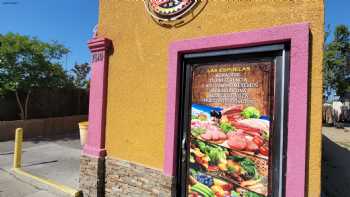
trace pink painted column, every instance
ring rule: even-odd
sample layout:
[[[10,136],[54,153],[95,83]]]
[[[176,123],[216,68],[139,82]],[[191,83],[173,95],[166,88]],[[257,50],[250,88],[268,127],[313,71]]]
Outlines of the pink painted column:
[[[89,121],[88,134],[87,141],[83,149],[83,154],[98,157],[103,157],[106,155],[105,144],[105,129],[106,119],[105,121],[106,113],[106,101],[108,69],[108,56],[110,51],[111,45],[111,41],[105,38],[100,38],[94,37],[88,42],[88,46],[92,54],[92,74],[90,84],[89,111],[89,115],[88,117]]]

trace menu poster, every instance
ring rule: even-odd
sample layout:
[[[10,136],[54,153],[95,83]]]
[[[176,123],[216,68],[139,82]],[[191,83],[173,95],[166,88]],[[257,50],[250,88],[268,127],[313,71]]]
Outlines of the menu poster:
[[[269,164],[270,124],[271,108],[273,100],[273,79],[274,69],[273,62],[265,61],[254,61],[256,62],[223,63],[199,65],[193,66],[192,79],[192,98],[190,147],[188,181],[188,196],[195,197],[262,197],[268,195],[269,181]]]

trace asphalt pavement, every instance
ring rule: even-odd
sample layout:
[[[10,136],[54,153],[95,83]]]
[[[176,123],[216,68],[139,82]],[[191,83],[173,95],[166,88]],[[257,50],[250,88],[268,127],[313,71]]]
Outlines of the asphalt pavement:
[[[78,189],[79,171],[81,147],[79,139],[76,137],[62,137],[64,138],[50,139],[35,139],[24,142],[22,150],[22,169],[25,171],[42,178],[50,179],[56,182],[73,188]],[[5,142],[0,142],[0,197],[48,197],[65,196],[64,194],[57,190],[37,182],[29,178],[19,176],[11,170],[12,166],[14,145],[14,141],[9,141]]]

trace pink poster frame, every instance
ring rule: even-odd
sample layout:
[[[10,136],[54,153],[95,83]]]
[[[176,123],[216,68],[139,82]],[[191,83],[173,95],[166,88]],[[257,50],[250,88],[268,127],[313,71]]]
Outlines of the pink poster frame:
[[[181,62],[180,54],[206,51],[211,50],[239,48],[289,42],[291,46],[290,53],[290,71],[288,114],[288,122],[287,149],[286,172],[286,186],[285,184],[286,197],[305,196],[307,147],[307,134],[308,84],[309,50],[309,23],[302,23],[296,24],[280,26],[264,29],[199,38],[177,41],[172,43],[169,48],[168,71],[166,123],[164,153],[163,173],[168,176],[175,176],[176,162],[175,160],[177,152],[176,148],[177,134],[177,110],[180,97],[179,94],[179,66]]]

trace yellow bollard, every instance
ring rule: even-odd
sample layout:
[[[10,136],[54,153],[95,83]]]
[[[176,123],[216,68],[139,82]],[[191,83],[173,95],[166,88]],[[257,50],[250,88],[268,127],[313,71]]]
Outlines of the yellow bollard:
[[[13,171],[18,175],[24,176],[30,178],[39,182],[57,189],[74,197],[78,197],[82,196],[82,191],[57,183],[51,180],[39,177],[31,174],[22,170],[21,167],[22,148],[23,138],[23,129],[21,128],[17,128],[16,131],[15,138],[15,142],[13,164]]]
[[[14,157],[13,162],[13,168],[21,168],[22,149],[23,135],[23,130],[22,128],[18,128],[16,129],[15,138]]]

